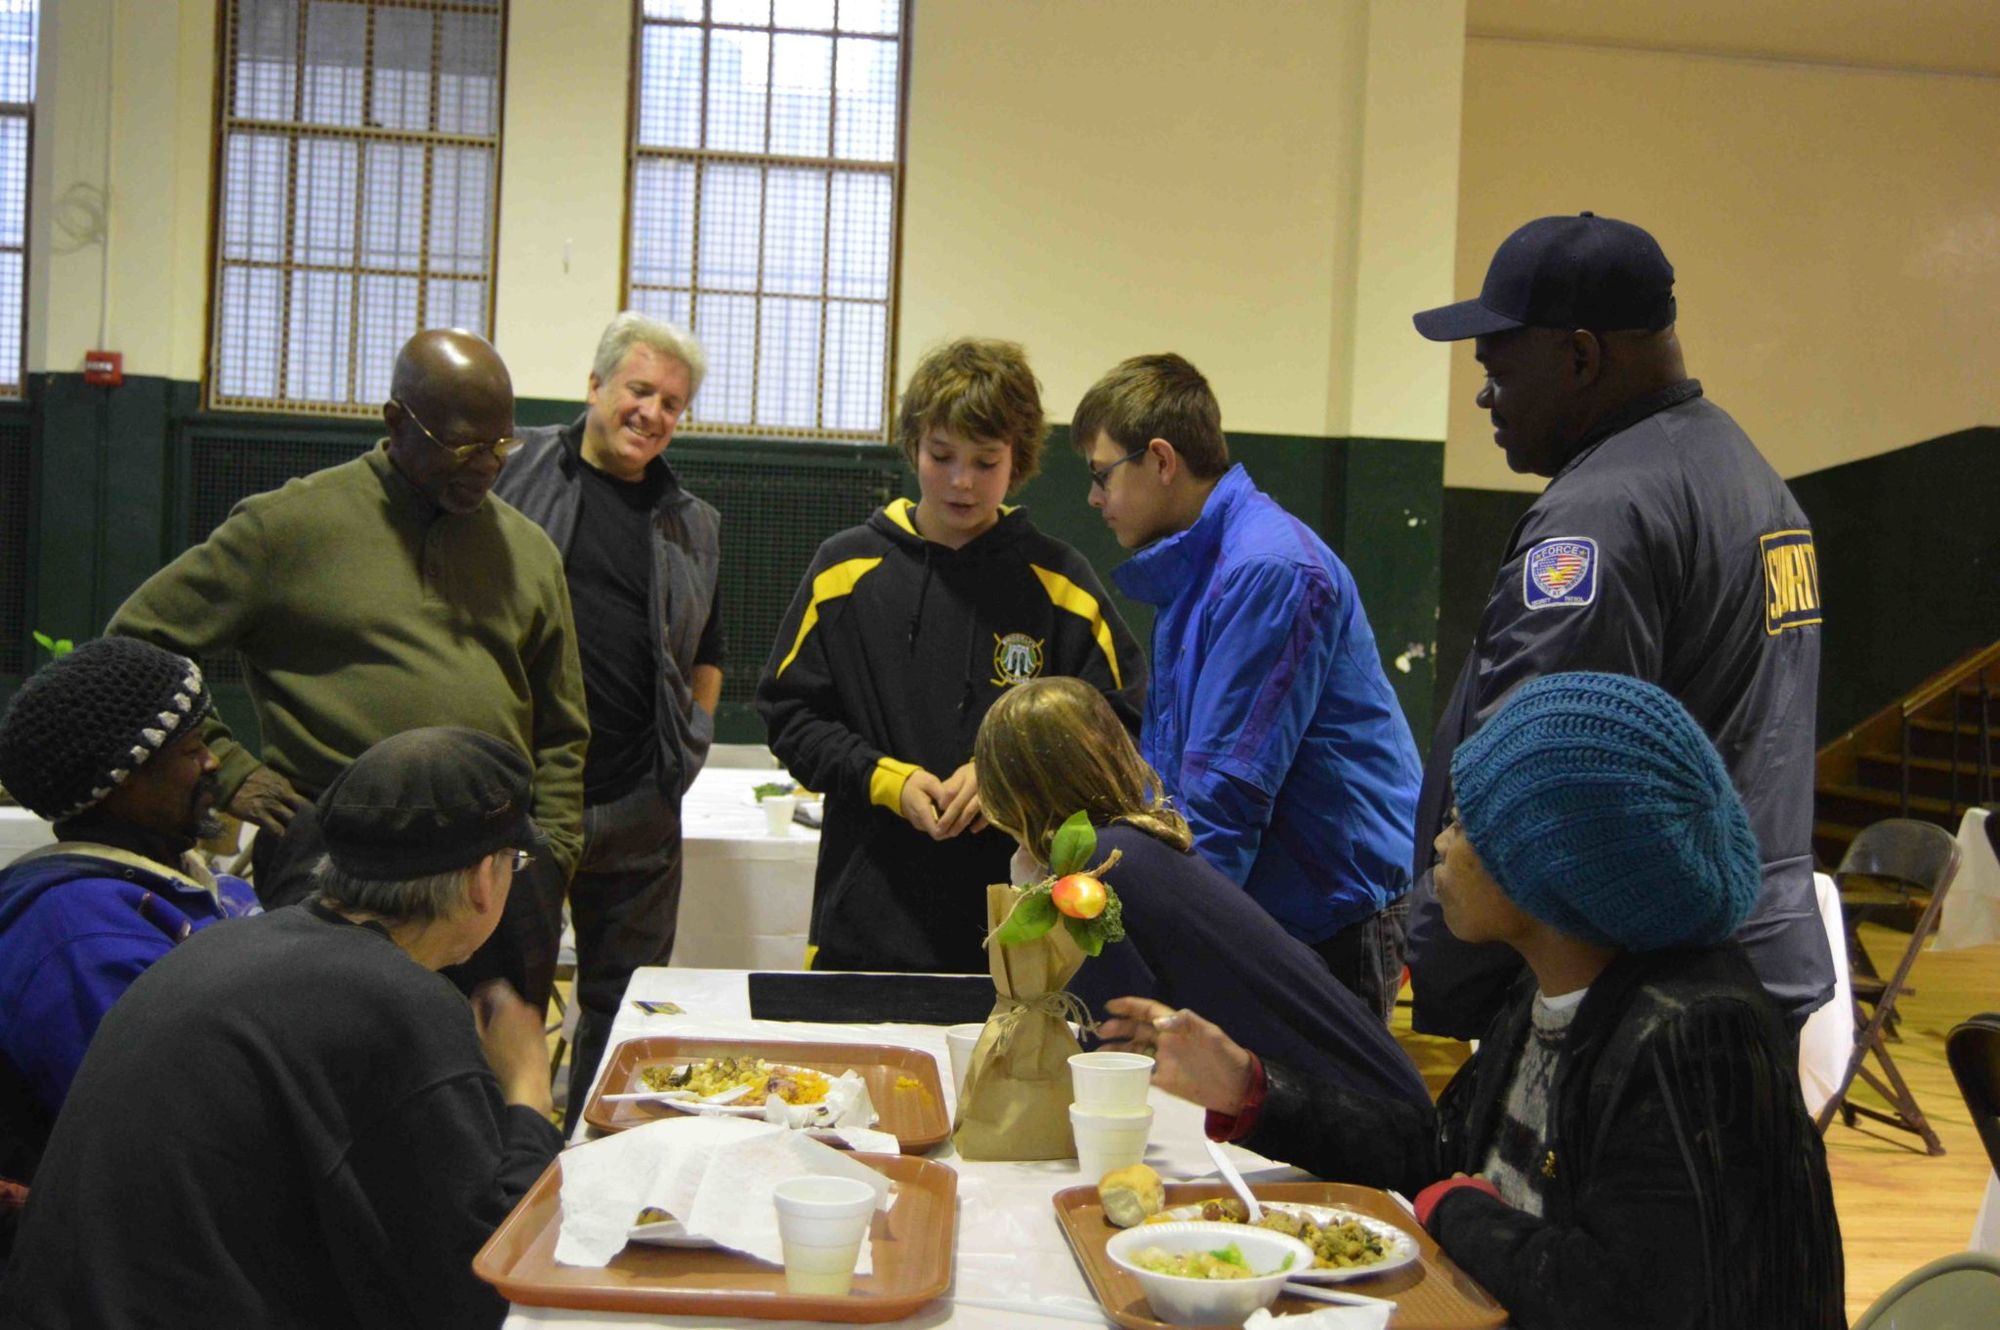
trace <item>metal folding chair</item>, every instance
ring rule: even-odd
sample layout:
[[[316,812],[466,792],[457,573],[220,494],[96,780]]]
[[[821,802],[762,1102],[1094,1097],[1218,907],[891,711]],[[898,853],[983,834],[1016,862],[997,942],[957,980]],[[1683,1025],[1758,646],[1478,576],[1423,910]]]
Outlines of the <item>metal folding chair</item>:
[[[1977,1014],[1950,1030],[1946,1040],[1947,1059],[1996,1174],[2000,1174],[2000,1012]]]
[[[2000,1321],[2000,1259],[1982,1252],[1966,1251],[1943,1256],[1906,1276],[1882,1295],[1852,1325],[1852,1330],[1987,1330]]]
[[[1908,988],[1908,978],[1923,945],[1935,929],[1946,893],[1958,869],[1959,851],[1954,837],[1936,825],[1911,819],[1889,819],[1866,828],[1852,841],[1835,876],[1840,890],[1849,949],[1857,974],[1874,972],[1857,935],[1858,919],[1866,914],[1899,908],[1919,910],[1910,941],[1889,977],[1874,991],[1856,984],[1857,1033],[1853,1053],[1835,1091],[1820,1112],[1816,1126],[1824,1133],[1837,1109],[1846,1125],[1852,1126],[1858,1114],[1920,1136],[1931,1156],[1946,1153],[1889,1053],[1885,1030],[1896,1018],[1896,1001]],[[1888,1113],[1850,1102],[1849,1092],[1857,1076],[1890,1103]],[[1881,1074],[1865,1065],[1872,1054]]]

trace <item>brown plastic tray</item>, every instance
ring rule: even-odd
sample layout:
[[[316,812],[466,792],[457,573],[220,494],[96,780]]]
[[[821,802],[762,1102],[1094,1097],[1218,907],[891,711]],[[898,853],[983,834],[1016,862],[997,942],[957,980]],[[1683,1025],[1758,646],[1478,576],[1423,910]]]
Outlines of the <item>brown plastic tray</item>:
[[[906,1317],[945,1292],[952,1278],[956,1220],[956,1174],[946,1165],[900,1155],[857,1153],[851,1156],[893,1179],[898,1199],[889,1211],[875,1215],[871,1229],[873,1274],[858,1277],[845,1297],[796,1295],[786,1292],[782,1267],[718,1249],[661,1248],[632,1243],[603,1269],[560,1265],[553,1256],[560,1225],[560,1157],[554,1162],[474,1258],[473,1271],[517,1304],[619,1312],[855,1322],[889,1321]]]
[[[646,1067],[717,1057],[751,1056],[837,1075],[851,1069],[862,1077],[879,1118],[875,1128],[896,1135],[902,1154],[923,1154],[951,1135],[951,1121],[946,1114],[936,1058],[926,1051],[891,1045],[663,1036],[632,1039],[616,1047],[606,1071],[585,1108],[584,1121],[599,1130],[615,1132],[665,1119],[689,1117],[661,1104],[632,1101],[605,1103],[603,1094],[640,1091],[639,1072]],[[907,1077],[918,1084],[899,1088],[897,1082]]]
[[[1481,1330],[1506,1324],[1508,1315],[1490,1295],[1444,1255],[1433,1239],[1387,1193],[1360,1186],[1319,1182],[1255,1184],[1250,1190],[1262,1201],[1345,1207],[1396,1225],[1417,1240],[1418,1261],[1380,1276],[1341,1283],[1333,1287],[1397,1302],[1388,1324],[1394,1330]],[[1111,1261],[1106,1253],[1107,1240],[1120,1231],[1105,1219],[1095,1186],[1063,1189],[1053,1197],[1059,1221],[1090,1286],[1110,1317],[1128,1330],[1153,1330],[1170,1324],[1155,1318],[1138,1281]],[[1222,1183],[1168,1184],[1165,1203],[1168,1208],[1231,1195]],[[1273,1307],[1274,1314],[1322,1309],[1325,1303],[1283,1295]]]

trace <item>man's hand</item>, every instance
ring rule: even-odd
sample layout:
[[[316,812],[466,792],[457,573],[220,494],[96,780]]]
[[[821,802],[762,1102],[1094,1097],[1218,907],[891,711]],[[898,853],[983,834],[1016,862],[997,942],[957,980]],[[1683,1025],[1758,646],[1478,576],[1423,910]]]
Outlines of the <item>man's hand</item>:
[[[1154,1084],[1169,1093],[1229,1116],[1236,1116],[1243,1107],[1252,1074],[1251,1055],[1216,1026],[1191,1011],[1174,1009],[1151,999],[1128,997],[1110,1000],[1106,1005],[1114,1018],[1101,1024],[1099,1031],[1103,1049],[1147,1054],[1155,1058]]]
[[[939,817],[941,808],[946,802],[942,785],[933,774],[922,768],[916,768],[903,783],[900,799],[900,815],[915,828],[926,835],[939,839]]]
[[[260,831],[283,837],[295,814],[310,803],[287,779],[267,766],[261,765],[252,770],[226,806],[227,811],[241,820],[254,824]]]
[[[988,826],[979,801],[979,789],[975,764],[969,760],[942,782],[943,810],[936,835],[938,839],[952,838],[967,830],[979,832]]]
[[[469,997],[483,1050],[507,1103],[528,1107],[546,1116],[552,1113],[548,1047],[543,1015],[527,1003],[504,978],[482,982]]]

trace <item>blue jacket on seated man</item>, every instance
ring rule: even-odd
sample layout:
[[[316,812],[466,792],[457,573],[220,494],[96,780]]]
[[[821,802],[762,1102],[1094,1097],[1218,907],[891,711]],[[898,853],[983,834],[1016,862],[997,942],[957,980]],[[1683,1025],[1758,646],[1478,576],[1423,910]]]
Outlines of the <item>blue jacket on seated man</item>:
[[[97,1026],[138,975],[195,932],[225,918],[260,912],[247,882],[210,874],[193,849],[213,819],[215,761],[198,732],[213,704],[198,667],[188,659],[133,639],[101,639],[60,658],[26,681],[0,723],[0,781],[28,810],[54,822],[58,843],[25,854],[0,871],[0,1175],[27,1181]]]

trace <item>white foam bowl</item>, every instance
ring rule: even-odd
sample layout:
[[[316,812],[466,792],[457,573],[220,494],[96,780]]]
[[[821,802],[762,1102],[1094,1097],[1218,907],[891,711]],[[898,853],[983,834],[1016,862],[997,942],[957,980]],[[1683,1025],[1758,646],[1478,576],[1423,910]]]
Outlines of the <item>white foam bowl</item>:
[[[1314,1267],[1313,1251],[1299,1240],[1274,1231],[1239,1224],[1185,1221],[1136,1226],[1112,1236],[1105,1249],[1112,1262],[1139,1281],[1156,1316],[1177,1325],[1239,1324],[1254,1312],[1275,1302],[1285,1281]],[[1130,1259],[1135,1252],[1154,1246],[1170,1253],[1218,1250],[1234,1242],[1256,1277],[1237,1280],[1211,1280],[1155,1273],[1139,1267]]]

